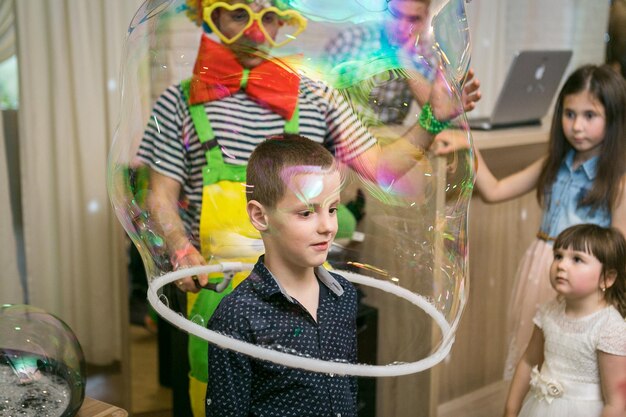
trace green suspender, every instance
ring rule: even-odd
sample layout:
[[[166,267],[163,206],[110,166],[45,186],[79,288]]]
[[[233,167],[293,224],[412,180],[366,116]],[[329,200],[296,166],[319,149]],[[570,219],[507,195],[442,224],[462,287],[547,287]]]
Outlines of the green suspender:
[[[212,146],[211,141],[215,140],[215,135],[208,117],[205,110],[203,102],[197,104],[189,105],[189,109],[192,120],[200,142],[204,146],[207,164],[203,170],[203,185],[210,185],[222,180],[235,181],[239,182],[245,181],[246,175],[246,166],[229,164],[224,162],[221,151],[218,146]],[[296,134],[299,133],[299,109],[297,106],[291,119],[285,123],[284,133]],[[181,82],[181,87],[186,101],[189,102],[189,95],[191,79],[187,79]],[[247,82],[249,70],[245,69],[243,74],[241,84],[244,89]]]

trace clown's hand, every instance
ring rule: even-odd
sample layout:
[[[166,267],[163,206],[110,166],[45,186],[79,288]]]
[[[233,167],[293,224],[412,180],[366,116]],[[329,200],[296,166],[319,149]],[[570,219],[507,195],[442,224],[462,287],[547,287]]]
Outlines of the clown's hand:
[[[477,102],[481,99],[480,84],[479,80],[475,76],[473,69],[470,68],[465,79],[462,92],[462,98],[463,110],[466,112],[472,111],[475,107]]]
[[[449,121],[460,115],[464,111],[471,111],[475,106],[475,104],[481,97],[479,80],[475,79],[473,69],[468,72],[460,99],[447,82],[440,68],[435,77],[429,99],[435,118],[440,121]]]
[[[207,265],[206,264],[205,259],[192,244],[187,241],[187,242],[174,252],[171,258],[171,262],[175,270]],[[196,293],[200,291],[201,287],[207,285],[208,281],[208,274],[202,274],[183,278],[175,281],[176,286],[182,291]]]
[[[433,115],[438,121],[443,122],[453,119],[462,113],[462,104],[459,96],[451,89],[440,69],[438,70],[433,83],[429,98],[429,102],[431,106]]]
[[[438,70],[430,94],[429,102],[432,108],[433,116],[439,121],[444,122],[453,119],[459,115],[463,110],[461,102],[458,95],[451,89],[440,69]]]

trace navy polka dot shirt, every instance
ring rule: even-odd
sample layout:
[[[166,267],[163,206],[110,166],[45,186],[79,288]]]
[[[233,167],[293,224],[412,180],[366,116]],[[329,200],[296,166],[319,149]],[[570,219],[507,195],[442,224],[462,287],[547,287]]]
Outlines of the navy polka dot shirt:
[[[208,325],[211,329],[254,344],[289,352],[295,351],[299,354],[326,360],[356,363],[356,324],[357,302],[356,290],[349,281],[318,266],[315,271],[320,288],[317,323],[299,302],[287,294],[265,266],[261,257],[250,275],[229,295],[223,299]],[[206,417],[217,417],[241,416],[276,417],[356,417],[356,377],[317,373],[287,367],[253,358],[209,344],[209,373],[206,401]]]

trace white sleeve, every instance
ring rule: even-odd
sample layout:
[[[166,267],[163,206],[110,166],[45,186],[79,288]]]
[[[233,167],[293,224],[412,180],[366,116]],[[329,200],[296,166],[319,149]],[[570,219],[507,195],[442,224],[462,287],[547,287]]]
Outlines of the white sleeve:
[[[600,333],[598,341],[597,350],[614,355],[626,356],[626,322],[616,310],[613,310],[607,320]]]
[[[556,300],[552,300],[540,306],[535,315],[533,319],[534,324],[541,329],[543,329],[544,322],[546,317],[551,314],[553,315],[558,307],[558,303]]]

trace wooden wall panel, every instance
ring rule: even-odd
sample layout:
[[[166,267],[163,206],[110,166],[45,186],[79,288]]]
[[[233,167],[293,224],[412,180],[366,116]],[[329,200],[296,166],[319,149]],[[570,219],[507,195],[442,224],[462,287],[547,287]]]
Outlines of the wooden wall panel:
[[[527,248],[534,238],[540,224],[541,212],[533,192],[511,201],[491,205],[483,203],[477,194],[473,196],[470,207],[469,235],[470,247],[470,291],[469,302],[462,318],[451,354],[444,363],[436,367],[439,374],[439,405],[501,381],[507,346],[505,330],[509,299],[517,266]],[[498,149],[490,149],[482,152],[487,164],[497,177],[502,177],[522,168],[545,153],[545,143]]]
[[[490,205],[483,203],[477,195],[472,198],[470,209],[469,233],[470,251],[470,296],[458,330],[451,355],[432,371],[403,377],[378,379],[377,416],[409,417],[434,416],[433,407],[475,392],[492,392],[501,379],[506,349],[506,343],[504,334],[507,306],[517,264],[536,233],[540,222],[540,211],[533,192],[522,197],[505,203]],[[396,297],[381,295],[380,291],[365,289],[366,303],[379,309],[378,363],[390,362],[406,355],[403,349],[419,338],[430,337],[430,324],[428,320],[410,322],[415,315],[414,308],[398,301]],[[544,142],[505,148],[485,149],[483,155],[495,175],[499,177],[512,173],[538,158],[545,150]],[[389,246],[367,240],[358,247],[364,259],[393,256]],[[380,209],[375,201],[368,199],[366,209],[367,214],[359,228],[367,233],[371,233],[373,220]],[[485,401],[479,398],[476,407],[484,406]],[[467,407],[464,412],[471,413]]]

